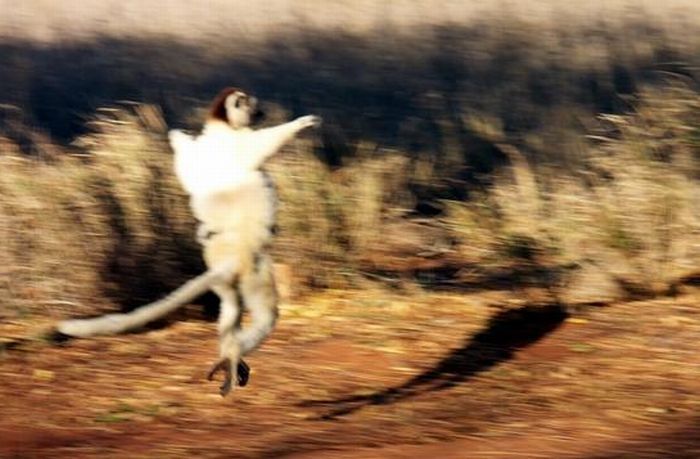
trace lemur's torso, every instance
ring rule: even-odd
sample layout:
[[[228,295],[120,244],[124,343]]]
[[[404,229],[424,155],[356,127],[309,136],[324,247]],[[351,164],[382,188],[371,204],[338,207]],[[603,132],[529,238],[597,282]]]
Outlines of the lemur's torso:
[[[199,137],[189,141],[189,148],[176,149],[175,167],[178,177],[189,194],[194,215],[200,221],[199,238],[205,249],[205,258],[209,266],[216,265],[217,253],[232,253],[228,250],[221,250],[223,244],[237,253],[253,255],[270,242],[274,229],[277,204],[276,192],[270,180],[265,173],[236,152],[249,152],[254,146],[250,144],[252,130],[246,129],[234,130],[222,123],[209,123]]]

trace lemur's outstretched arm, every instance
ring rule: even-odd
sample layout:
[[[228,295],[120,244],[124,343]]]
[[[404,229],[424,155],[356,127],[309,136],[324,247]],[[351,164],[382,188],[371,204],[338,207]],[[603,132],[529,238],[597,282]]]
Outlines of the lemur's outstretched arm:
[[[246,153],[242,160],[246,161],[246,166],[250,169],[256,169],[262,166],[267,159],[279,151],[284,145],[288,143],[301,131],[307,128],[320,126],[321,122],[321,118],[313,115],[307,115],[277,126],[265,128],[249,132],[242,136],[241,143],[243,142]]]

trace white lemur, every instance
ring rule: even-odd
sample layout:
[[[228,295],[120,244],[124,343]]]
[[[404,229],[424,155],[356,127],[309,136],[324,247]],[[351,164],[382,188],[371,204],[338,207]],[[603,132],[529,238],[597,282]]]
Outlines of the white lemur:
[[[321,119],[316,116],[304,116],[278,126],[256,130],[249,128],[259,113],[256,99],[235,88],[226,88],[219,93],[212,103],[201,134],[195,138],[175,129],[169,132],[170,143],[175,153],[175,172],[184,188],[189,194],[192,211],[200,223],[197,233],[199,242],[203,245],[203,255],[208,271],[189,281],[163,299],[123,314],[111,314],[91,319],[61,321],[56,329],[66,336],[85,337],[102,334],[114,334],[140,327],[167,314],[208,290],[214,291],[221,301],[218,323],[220,358],[208,373],[209,380],[219,371],[226,373],[220,390],[223,397],[230,392],[233,380],[242,386],[247,382],[249,370],[242,357],[256,348],[273,329],[277,316],[277,298],[271,258],[267,252],[274,230],[277,199],[272,184],[260,166],[303,129],[320,125]],[[239,297],[252,318],[250,326],[241,329],[241,311],[238,303]]]

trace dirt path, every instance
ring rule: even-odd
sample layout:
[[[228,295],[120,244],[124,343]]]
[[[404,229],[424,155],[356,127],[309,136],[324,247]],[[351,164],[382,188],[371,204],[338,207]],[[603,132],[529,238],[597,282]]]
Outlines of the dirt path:
[[[376,292],[361,294],[334,294],[284,308],[280,327],[262,349],[248,360],[253,370],[250,384],[222,401],[215,385],[203,377],[216,352],[215,324],[193,319],[175,322],[165,328],[128,336],[73,341],[57,347],[38,342],[0,353],[0,457],[194,457],[327,458],[520,458],[700,457],[700,311],[698,294],[592,309],[582,315],[568,316],[557,307],[538,305],[526,295],[495,292],[465,295],[424,294],[403,296]],[[0,338],[17,337],[16,324],[0,324]]]

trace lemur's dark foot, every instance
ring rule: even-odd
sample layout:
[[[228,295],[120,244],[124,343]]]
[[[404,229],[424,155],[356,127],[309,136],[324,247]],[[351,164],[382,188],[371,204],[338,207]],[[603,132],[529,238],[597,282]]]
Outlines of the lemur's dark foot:
[[[220,393],[223,398],[232,390],[233,376],[231,362],[230,358],[224,358],[217,362],[210,370],[207,376],[208,381],[212,381],[215,375],[221,370],[224,374],[224,380],[220,388]],[[249,366],[242,360],[240,360],[237,365],[236,379],[239,386],[244,387],[249,380],[250,370]]]
[[[248,382],[250,373],[250,367],[241,359],[238,364],[237,369],[237,374],[238,386],[242,387],[246,386]]]
[[[224,358],[217,362],[210,370],[207,377],[210,382],[214,379],[215,374],[221,371],[224,373],[224,380],[220,388],[220,393],[223,398],[231,391],[232,385],[232,379],[231,362],[229,358]]]

